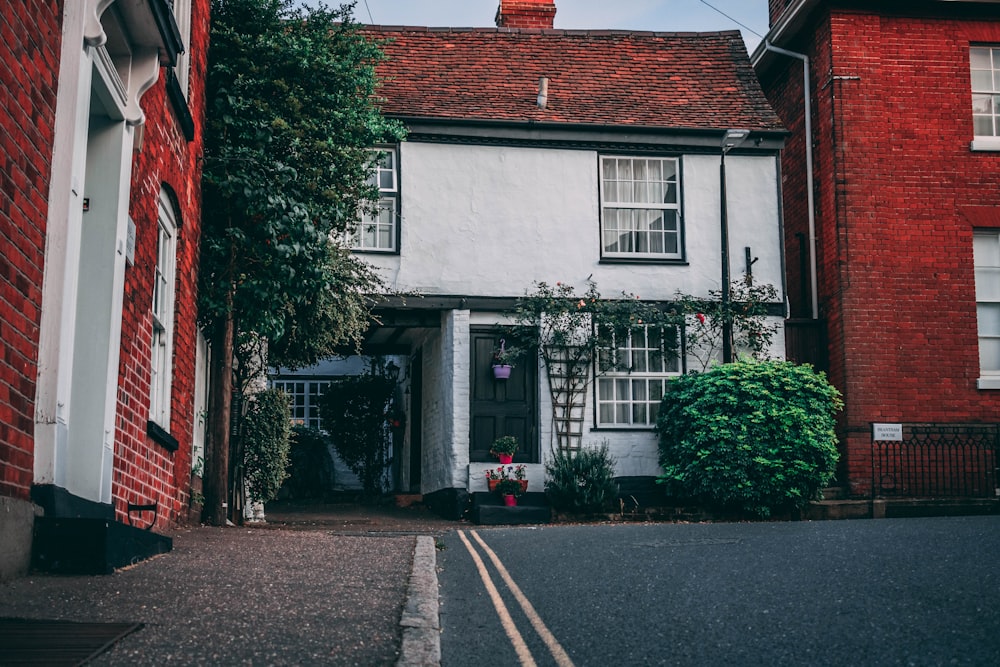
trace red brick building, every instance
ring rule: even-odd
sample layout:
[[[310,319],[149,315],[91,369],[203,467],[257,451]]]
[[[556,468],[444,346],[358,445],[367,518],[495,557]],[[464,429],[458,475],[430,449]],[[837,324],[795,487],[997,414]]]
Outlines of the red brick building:
[[[4,549],[0,550],[0,577],[25,569],[34,532],[36,565],[54,566],[51,544],[72,550],[85,533],[71,525],[75,521],[113,533],[129,520],[129,505],[155,505],[157,511],[131,512],[138,525],[162,528],[186,516],[195,437],[196,275],[200,222],[200,175],[209,0],[130,2],[26,0],[0,18],[4,33],[0,99],[0,140],[3,144],[0,197],[0,499]]]
[[[789,330],[790,357],[820,359],[847,402],[841,419],[842,481],[854,494],[994,497],[997,424],[1000,419],[1000,175],[1000,2],[843,2],[832,0],[770,0],[771,31],[751,58],[768,97],[792,134],[782,158],[787,281],[793,323]],[[809,94],[804,91],[803,56],[807,58]],[[823,356],[809,355],[810,343],[816,344]]]

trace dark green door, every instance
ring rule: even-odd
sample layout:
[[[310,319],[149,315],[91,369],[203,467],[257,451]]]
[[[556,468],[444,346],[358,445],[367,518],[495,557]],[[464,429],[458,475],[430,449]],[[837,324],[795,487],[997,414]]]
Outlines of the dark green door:
[[[519,440],[520,447],[514,458],[515,463],[539,462],[537,417],[538,367],[537,352],[529,351],[519,359],[507,380],[495,379],[492,370],[493,350],[499,346],[500,335],[496,331],[482,330],[471,330],[471,415],[470,460],[476,462],[496,460],[489,454],[490,445],[498,436],[513,435]]]

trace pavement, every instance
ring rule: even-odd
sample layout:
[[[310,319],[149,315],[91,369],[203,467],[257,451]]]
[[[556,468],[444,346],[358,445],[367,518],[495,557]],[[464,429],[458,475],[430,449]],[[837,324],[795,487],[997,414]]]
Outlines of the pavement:
[[[100,622],[142,622],[144,627],[122,639],[88,665],[401,665],[436,665],[440,663],[440,631],[438,613],[435,538],[464,524],[440,519],[424,508],[368,508],[345,504],[313,506],[282,505],[268,508],[266,525],[223,528],[197,527],[170,532],[174,551],[105,576],[58,576],[33,574],[0,585],[0,617]]]

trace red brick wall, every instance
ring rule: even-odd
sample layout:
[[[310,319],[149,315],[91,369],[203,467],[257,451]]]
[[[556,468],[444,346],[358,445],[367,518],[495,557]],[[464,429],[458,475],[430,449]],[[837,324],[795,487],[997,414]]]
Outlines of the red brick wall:
[[[190,53],[192,58],[188,103],[196,125],[194,141],[187,142],[166,92],[164,71],[156,85],[145,94],[141,102],[146,115],[142,150],[134,154],[129,213],[136,224],[135,265],[126,268],[116,434],[116,447],[112,494],[118,520],[127,520],[126,504],[156,502],[159,506],[158,527],[162,528],[186,518],[190,491],[191,450],[194,421],[194,384],[196,336],[196,290],[201,208],[200,186],[204,112],[204,82],[208,36],[208,0],[194,0]],[[158,206],[161,188],[173,194],[178,210],[178,230],[170,433],[179,442],[179,448],[172,453],[147,435],[150,401],[153,278],[156,261]]]
[[[0,495],[28,499],[33,476],[34,402],[35,398],[41,297],[48,191],[51,167],[60,38],[61,3],[54,0],[13,0],[0,15],[0,194]]]
[[[857,493],[866,492],[870,484],[871,422],[995,422],[1000,420],[1000,392],[976,389],[979,367],[972,245],[973,226],[960,211],[962,205],[1000,206],[1000,190],[996,186],[1000,153],[972,152],[971,96],[968,59],[969,43],[1000,43],[1000,20],[936,17],[919,18],[842,10],[819,16],[802,33],[806,39],[788,48],[807,51],[812,59],[821,314],[828,322],[831,379],[846,395],[841,427],[846,480]],[[801,136],[801,92],[793,80],[802,76],[798,62],[789,60],[762,74],[764,87],[786,125]],[[805,175],[802,153],[795,138],[783,155],[786,230],[790,237],[805,226],[805,212],[799,181]],[[797,260],[789,238],[787,270],[790,294],[799,281]]]

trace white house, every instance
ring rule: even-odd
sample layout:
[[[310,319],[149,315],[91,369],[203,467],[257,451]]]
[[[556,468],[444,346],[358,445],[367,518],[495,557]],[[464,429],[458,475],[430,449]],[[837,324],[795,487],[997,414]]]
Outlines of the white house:
[[[405,142],[387,147],[378,175],[382,198],[379,214],[361,221],[355,250],[380,270],[393,291],[416,295],[390,298],[380,309],[380,324],[369,332],[367,352],[404,355],[409,364],[402,372],[407,418],[398,483],[400,490],[421,493],[448,515],[459,513],[469,492],[486,489],[482,471],[494,461],[487,452],[494,437],[510,432],[523,442],[515,461],[529,464],[530,491],[542,491],[545,460],[555,443],[545,369],[522,360],[508,380],[494,380],[489,365],[508,311],[537,281],[570,283],[582,291],[590,279],[605,296],[629,292],[649,301],[670,301],[679,292],[701,296],[720,288],[724,175],[731,276],[742,276],[751,256],[754,280],[779,289],[773,309],[775,323],[784,318],[779,153],[786,132],[763,96],[738,31],[695,33],[552,30],[552,1],[500,3],[496,28],[367,27],[371,36],[386,40],[387,61],[380,65],[384,114],[402,120],[410,131]],[[592,383],[585,408],[582,446],[609,443],[623,482],[651,481],[659,472],[653,422],[662,379],[687,370],[687,358]],[[733,128],[746,131],[723,158],[723,137]],[[784,350],[780,329],[773,348]]]

